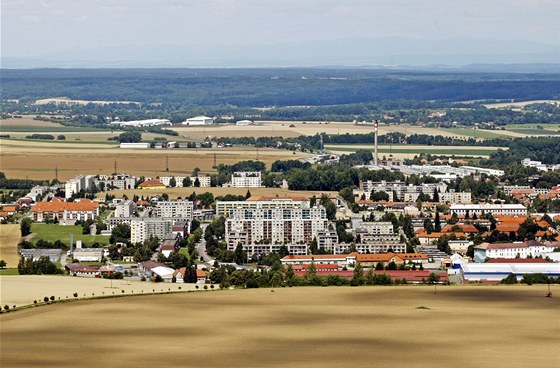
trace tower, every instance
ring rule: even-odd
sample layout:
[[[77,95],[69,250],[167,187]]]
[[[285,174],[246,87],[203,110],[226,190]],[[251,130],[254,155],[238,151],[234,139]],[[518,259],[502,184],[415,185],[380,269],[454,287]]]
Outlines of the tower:
[[[379,122],[378,120],[374,120],[374,165],[377,166],[378,166],[378,126]]]

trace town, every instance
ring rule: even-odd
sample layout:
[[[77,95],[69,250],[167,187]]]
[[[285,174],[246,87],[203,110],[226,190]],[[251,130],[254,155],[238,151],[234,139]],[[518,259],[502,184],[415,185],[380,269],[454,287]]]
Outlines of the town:
[[[101,175],[79,175],[63,183],[35,187],[12,203],[3,203],[0,213],[2,221],[21,221],[21,232],[19,273],[41,273],[34,263],[46,261],[59,264],[68,275],[148,281],[254,287],[321,284],[478,283],[528,283],[559,280],[560,274],[559,212],[542,212],[542,202],[560,202],[560,186],[511,185],[503,179],[504,171],[471,166],[458,166],[452,159],[406,165],[402,160],[378,160],[376,144],[372,162],[354,167],[365,175],[382,178],[396,171],[404,180],[359,179],[357,185],[309,196],[293,191],[291,195],[273,195],[275,188],[268,188],[270,195],[252,195],[251,190],[265,189],[262,171],[233,171],[222,187],[247,189],[246,195],[213,196],[209,191],[216,182],[216,178],[196,170],[189,176],[138,177],[124,173]],[[165,189],[192,187],[192,194],[184,198],[170,198]],[[96,241],[63,236],[65,229],[77,227]],[[46,228],[58,239],[53,242],[40,238]],[[522,166],[543,169],[526,158]],[[117,196],[110,194],[119,190],[134,194]],[[280,185],[288,189],[291,184],[284,179]],[[261,167],[258,162],[247,162],[249,166]]]

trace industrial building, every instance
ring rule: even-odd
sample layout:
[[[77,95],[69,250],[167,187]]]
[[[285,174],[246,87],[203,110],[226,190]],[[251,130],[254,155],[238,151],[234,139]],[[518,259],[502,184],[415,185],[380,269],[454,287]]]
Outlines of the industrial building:
[[[183,125],[195,126],[206,125],[210,125],[214,124],[214,119],[210,117],[204,116],[195,116],[197,117],[190,118],[186,120],[181,123]]]
[[[117,120],[110,123],[110,125],[117,126],[129,126],[136,127],[155,126],[168,125],[172,125],[172,123],[167,119],[146,119],[146,120],[124,121]]]

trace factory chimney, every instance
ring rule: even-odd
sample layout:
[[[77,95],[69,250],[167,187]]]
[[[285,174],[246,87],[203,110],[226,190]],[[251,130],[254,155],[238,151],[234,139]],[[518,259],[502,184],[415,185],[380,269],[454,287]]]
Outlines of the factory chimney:
[[[378,120],[374,120],[374,162],[374,166],[378,166],[378,126],[379,122]]]

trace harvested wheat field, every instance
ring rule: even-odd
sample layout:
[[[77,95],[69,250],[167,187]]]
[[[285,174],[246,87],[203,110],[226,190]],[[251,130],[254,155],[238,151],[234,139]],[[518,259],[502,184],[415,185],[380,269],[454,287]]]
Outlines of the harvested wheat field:
[[[154,195],[160,195],[166,192],[171,200],[179,197],[186,198],[194,192],[198,194],[209,192],[215,196],[223,196],[228,194],[245,196],[248,190],[254,196],[265,196],[272,197],[279,196],[310,197],[315,196],[319,197],[323,194],[327,194],[331,193],[335,194],[338,192],[318,191],[295,191],[279,188],[241,188],[219,187],[185,187],[181,188],[167,188],[163,190],[143,190],[139,189],[121,190],[112,190],[108,192],[103,192],[97,193],[97,198],[105,198],[105,194],[108,193],[117,197],[121,197],[124,195],[131,198],[135,195],[147,197]]]
[[[214,172],[214,154],[217,164],[232,164],[242,160],[253,160],[257,158],[269,166],[276,160],[293,159],[309,156],[309,154],[275,149],[256,149],[252,147],[241,147],[210,149],[172,149],[168,150],[144,149],[122,149],[104,144],[84,143],[52,143],[0,140],[0,159],[2,163],[2,171],[10,178],[51,179],[55,178],[55,169],[58,168],[58,180],[66,180],[78,174],[106,174],[114,172],[115,160],[117,165],[117,171],[139,176],[152,177],[166,175],[186,175],[191,173],[195,167],[199,167],[203,172]]]
[[[347,287],[264,289],[215,291],[84,301],[49,306],[1,315],[2,332],[1,365],[8,367],[29,367],[44,366],[71,367],[97,364],[100,360],[112,367],[336,367],[361,366],[436,367],[445,366],[470,367],[546,367],[559,366],[558,337],[560,333],[560,297],[546,298],[544,286],[490,287],[475,286],[440,287],[435,295],[432,287]]]
[[[59,275],[12,275],[8,276],[0,276],[0,305],[21,306],[33,304],[34,300],[42,301],[44,297],[54,296],[63,300],[74,299],[73,293],[78,293],[79,298],[87,297],[87,298],[113,295],[155,292],[164,292],[193,289],[195,285],[178,283],[154,283],[124,280],[113,280],[97,278],[63,276]]]
[[[7,264],[7,268],[14,268],[17,266],[19,259],[18,251],[17,247],[21,237],[20,228],[19,224],[0,224],[0,259],[5,260]]]

